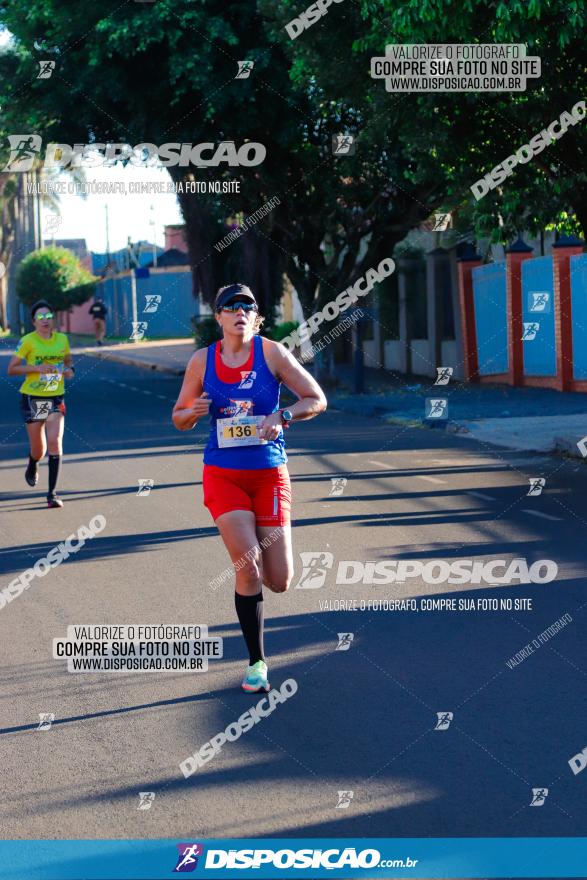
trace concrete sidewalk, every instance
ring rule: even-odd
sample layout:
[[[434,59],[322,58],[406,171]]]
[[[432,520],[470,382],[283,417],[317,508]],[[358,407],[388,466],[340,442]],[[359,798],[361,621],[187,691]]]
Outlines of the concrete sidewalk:
[[[75,334],[71,334],[70,340],[72,354],[82,354],[104,360],[108,360],[152,370],[156,370],[176,375],[183,375],[188,362],[195,349],[194,339],[185,338],[132,342],[111,342],[99,346],[93,341],[86,344],[76,344],[71,338]],[[14,355],[20,337],[10,336],[2,338],[1,354]]]
[[[576,393],[560,393],[549,389],[533,388],[512,388],[508,386],[452,383],[445,386],[434,386],[431,381],[412,377],[399,377],[379,371],[366,370],[367,386],[376,389],[375,393],[355,394],[340,389],[350,382],[350,368],[340,367],[340,387],[327,393],[330,408],[358,415],[382,418],[387,422],[433,429],[442,429],[481,442],[513,450],[565,454],[582,459],[587,452],[577,445],[587,436],[587,395]],[[190,340],[168,340],[141,343],[125,343],[100,347],[81,347],[73,350],[91,356],[182,376],[195,344]],[[437,420],[426,419],[426,399],[447,399],[447,419]]]
[[[183,375],[188,362],[195,349],[194,340],[177,339],[175,340],[149,341],[145,342],[82,346],[72,348],[72,354],[84,354],[101,359],[169,373],[175,375]]]
[[[578,458],[584,458],[587,454],[587,446],[579,445],[582,440],[587,445],[587,413],[561,416],[516,417],[503,419],[490,419],[457,423],[454,429],[472,439],[512,449],[553,453],[562,453]]]
[[[379,417],[388,422],[443,430],[461,435],[465,438],[513,450],[549,453],[562,453],[582,459],[587,455],[587,450],[577,445],[585,438],[587,444],[587,395],[575,393],[560,393],[549,389],[529,388],[512,388],[508,386],[452,383],[446,386],[436,386],[423,382],[400,386],[382,393],[359,395],[346,394],[329,396],[330,406],[354,413]],[[446,419],[428,419],[426,401],[431,399],[446,399]]]

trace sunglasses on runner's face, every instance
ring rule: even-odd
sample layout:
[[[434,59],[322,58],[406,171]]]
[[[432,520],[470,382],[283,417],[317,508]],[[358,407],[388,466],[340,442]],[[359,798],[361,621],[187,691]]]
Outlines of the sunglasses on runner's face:
[[[222,307],[222,311],[229,313],[235,313],[241,308],[247,313],[253,311],[258,311],[258,307],[255,303],[247,302],[239,302],[230,303]]]
[[[49,312],[48,313],[40,314],[36,314],[35,316],[35,320],[50,320],[54,317],[53,313]]]

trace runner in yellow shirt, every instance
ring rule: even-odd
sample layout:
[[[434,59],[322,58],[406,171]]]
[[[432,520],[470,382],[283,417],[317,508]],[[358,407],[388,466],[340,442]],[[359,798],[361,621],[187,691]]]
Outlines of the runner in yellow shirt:
[[[54,330],[53,322],[54,314],[49,303],[41,299],[30,309],[35,330],[22,338],[15,355],[11,359],[8,366],[8,375],[25,376],[21,389],[21,410],[28,434],[30,447],[29,461],[25,473],[25,478],[30,487],[38,483],[38,463],[44,456],[48,448],[49,483],[47,499],[49,508],[60,508],[64,505],[55,493],[61,460],[65,410],[64,397],[64,379],[73,377],[74,371],[67,335]]]

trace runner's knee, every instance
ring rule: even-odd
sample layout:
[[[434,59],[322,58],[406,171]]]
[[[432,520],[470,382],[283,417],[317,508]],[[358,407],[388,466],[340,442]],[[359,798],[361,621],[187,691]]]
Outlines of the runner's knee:
[[[274,592],[278,593],[282,593],[287,591],[291,583],[292,577],[291,572],[287,572],[283,575],[270,578],[264,579],[265,586]]]
[[[46,451],[46,447],[42,439],[38,439],[30,444],[32,457],[37,460],[41,460],[45,455]]]
[[[260,561],[260,554],[259,549],[255,547],[248,551],[246,555],[235,562],[235,568],[237,575],[237,580],[244,585],[253,585],[259,582],[261,578]]]

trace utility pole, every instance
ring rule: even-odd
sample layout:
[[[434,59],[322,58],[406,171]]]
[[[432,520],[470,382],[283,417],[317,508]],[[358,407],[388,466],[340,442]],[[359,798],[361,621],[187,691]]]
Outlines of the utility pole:
[[[43,247],[42,226],[42,220],[41,203],[40,190],[41,172],[37,167],[33,173],[32,177],[35,187],[33,197],[34,229],[34,236],[35,240],[33,248],[38,249]]]
[[[17,173],[16,183],[14,237],[8,264],[7,295],[7,315],[9,324],[12,330],[18,334],[30,324],[28,313],[18,299],[16,292],[16,280],[17,268],[22,259],[34,250],[41,247],[40,204],[40,197],[35,185],[38,181],[38,171]]]
[[[150,208],[152,215],[150,222],[152,229],[153,244],[152,248],[153,256],[153,265],[155,269],[157,266],[157,251],[155,229],[154,206],[155,205],[151,205]]]
[[[111,258],[110,255],[109,227],[108,205],[109,204],[105,204],[105,216],[106,238],[106,244],[107,264],[109,267]]]
[[[130,271],[131,281],[131,290],[132,312],[133,329],[136,328],[138,320],[137,299],[137,295],[136,276],[135,267],[131,267]],[[136,344],[139,341],[135,333],[135,337],[133,340]]]

